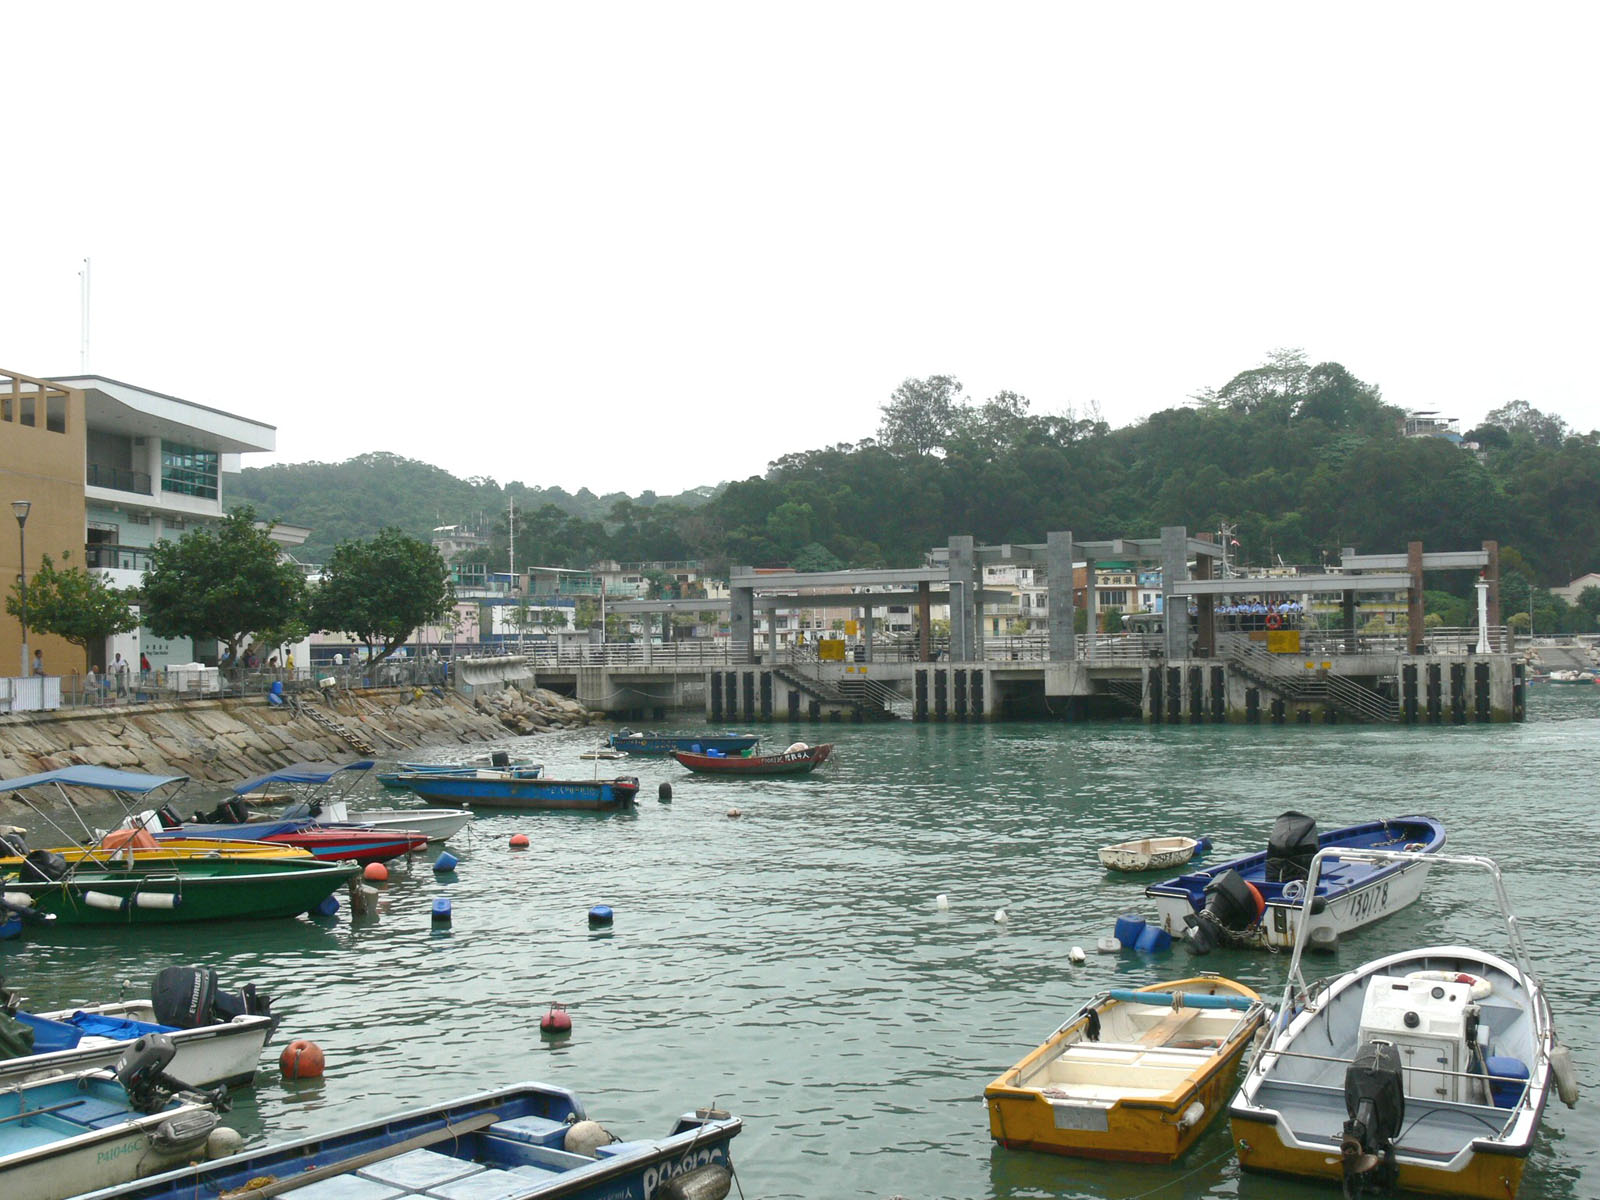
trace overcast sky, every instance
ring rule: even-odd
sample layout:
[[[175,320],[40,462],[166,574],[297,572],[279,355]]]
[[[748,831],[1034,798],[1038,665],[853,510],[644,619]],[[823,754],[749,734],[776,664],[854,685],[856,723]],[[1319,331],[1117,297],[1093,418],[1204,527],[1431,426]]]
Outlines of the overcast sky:
[[[350,4],[58,4],[6,6],[0,256],[0,367],[41,376],[80,371],[80,260],[92,258],[91,371],[277,425],[277,452],[247,466],[390,451],[500,482],[662,494],[758,473],[776,456],[873,435],[881,406],[904,377],[954,374],[975,402],[1012,388],[1043,412],[1099,410],[1116,427],[1176,404],[1288,345],[1345,366],[1403,408],[1441,410],[1469,427],[1489,409],[1519,398],[1586,431],[1600,425],[1592,352],[1597,321],[1597,6],[1433,4]]]

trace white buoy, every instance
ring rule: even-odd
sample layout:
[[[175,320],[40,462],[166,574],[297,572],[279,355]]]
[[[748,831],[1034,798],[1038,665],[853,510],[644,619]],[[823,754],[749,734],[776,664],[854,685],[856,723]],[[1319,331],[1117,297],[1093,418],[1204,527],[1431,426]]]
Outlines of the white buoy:
[[[993,919],[996,923],[1005,923],[1008,919],[1006,911],[1002,908],[996,910]]]
[[[206,1142],[206,1158],[213,1159],[228,1157],[242,1151],[244,1144],[243,1137],[237,1131],[225,1126],[217,1126],[208,1136]]]
[[[1086,955],[1081,946],[1072,946],[1069,952],[1069,959],[1072,964],[1083,964],[1086,960]]]
[[[567,1129],[563,1141],[563,1148],[569,1153],[592,1158],[596,1157],[595,1152],[599,1147],[613,1142],[617,1139],[596,1121],[584,1120],[576,1123]]]
[[[949,909],[949,900],[947,894],[938,894],[935,899],[935,908],[942,911]]]

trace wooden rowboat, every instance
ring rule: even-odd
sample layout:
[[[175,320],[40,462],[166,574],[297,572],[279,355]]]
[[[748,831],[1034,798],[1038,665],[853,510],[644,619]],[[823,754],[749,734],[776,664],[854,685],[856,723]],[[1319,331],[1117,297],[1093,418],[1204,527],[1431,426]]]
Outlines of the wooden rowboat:
[[[680,764],[697,773],[742,777],[753,777],[791,775],[808,773],[827,760],[833,748],[832,743],[813,746],[797,743],[781,754],[752,756],[698,754],[679,750],[673,752],[673,756]]]
[[[1003,1146],[1075,1156],[1145,1162],[1170,1162],[1186,1151],[1226,1104],[1236,1069],[1268,1010],[1255,991],[1234,981],[1208,975],[1133,990],[1113,989],[1086,1003],[1042,1044],[985,1089],[992,1138]]]
[[[1174,836],[1139,839],[1100,848],[1098,852],[1100,862],[1107,868],[1129,872],[1171,868],[1187,862],[1193,855],[1198,844],[1197,838]]]

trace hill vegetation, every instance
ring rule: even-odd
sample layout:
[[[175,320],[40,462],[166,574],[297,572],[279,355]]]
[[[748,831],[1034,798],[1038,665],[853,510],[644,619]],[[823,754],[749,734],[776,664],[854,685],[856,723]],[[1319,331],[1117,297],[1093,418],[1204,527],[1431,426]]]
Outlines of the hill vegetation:
[[[436,524],[477,524],[492,539],[483,561],[505,564],[508,498],[518,506],[516,561],[581,567],[595,560],[702,560],[712,567],[785,564],[802,570],[914,564],[953,533],[971,533],[981,542],[1038,542],[1051,530],[1070,530],[1083,539],[1155,536],[1163,524],[1213,531],[1225,520],[1237,527],[1244,561],[1317,564],[1349,545],[1368,552],[1401,550],[1410,539],[1438,549],[1472,548],[1488,538],[1501,543],[1508,607],[1529,578],[1557,586],[1600,566],[1600,434],[1576,432],[1522,401],[1507,403],[1464,437],[1481,445],[1477,453],[1439,437],[1404,437],[1402,412],[1339,363],[1310,364],[1298,351],[1278,351],[1263,364],[1136,424],[1113,430],[1094,413],[1035,414],[1026,398],[1008,391],[973,404],[951,376],[908,379],[885,403],[876,439],[794,452],[771,463],[765,475],[672,497],[609,495],[460,478],[419,462],[373,453],[341,463],[247,469],[232,494],[281,520],[314,528],[309,558],[391,524],[420,537]]]

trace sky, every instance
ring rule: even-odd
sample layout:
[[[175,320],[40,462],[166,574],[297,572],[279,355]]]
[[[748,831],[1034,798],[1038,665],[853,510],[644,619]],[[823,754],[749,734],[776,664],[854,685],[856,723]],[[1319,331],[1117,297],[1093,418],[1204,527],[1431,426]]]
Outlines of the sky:
[[[290,3],[269,5],[67,3],[6,6],[0,25],[7,56],[0,128],[8,178],[0,198],[0,368],[45,377],[83,369],[82,262],[91,259],[89,371],[276,425],[277,451],[244,458],[252,466],[393,452],[472,478],[658,495],[761,473],[778,456],[873,436],[888,397],[905,378],[953,374],[975,404],[1006,388],[1027,396],[1035,413],[1094,413],[1121,427],[1225,382],[1281,346],[1342,364],[1401,408],[1440,411],[1468,429],[1489,410],[1519,398],[1585,432],[1600,426],[1591,349],[1600,309],[1597,5],[1436,3],[1174,4]]]

